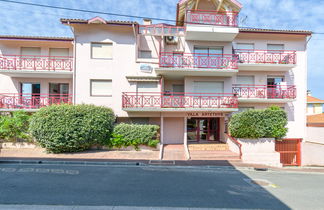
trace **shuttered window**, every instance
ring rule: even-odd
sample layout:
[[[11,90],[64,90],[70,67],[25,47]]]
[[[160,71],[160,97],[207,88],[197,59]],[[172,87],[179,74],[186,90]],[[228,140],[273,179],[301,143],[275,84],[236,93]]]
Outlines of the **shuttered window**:
[[[69,56],[69,48],[50,48],[49,51],[49,56]]]
[[[91,43],[91,58],[96,59],[111,59],[113,55],[112,54],[112,43]]]
[[[158,92],[158,83],[156,82],[137,82],[137,92]]]
[[[252,50],[254,50],[254,44],[252,43],[238,43],[237,45],[237,49]]]
[[[197,93],[224,93],[224,84],[223,82],[219,82],[201,81],[195,81],[194,84],[194,92]]]
[[[41,55],[41,48],[39,47],[21,47],[21,55]]]
[[[91,90],[90,89],[91,95],[92,96],[111,96],[112,94],[112,81],[110,80],[90,80]]]
[[[236,84],[250,85],[254,85],[254,76],[237,76],[237,79]]]

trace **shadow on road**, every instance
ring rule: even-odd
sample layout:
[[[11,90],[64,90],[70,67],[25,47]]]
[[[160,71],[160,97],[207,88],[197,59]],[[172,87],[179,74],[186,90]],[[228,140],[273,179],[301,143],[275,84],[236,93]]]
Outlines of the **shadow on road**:
[[[90,166],[42,164],[0,164],[0,183],[1,189],[0,204],[65,205],[123,206],[164,207],[184,207],[217,208],[260,209],[290,209],[290,208],[258,184],[253,183],[248,176],[231,167],[192,167],[154,166],[118,165],[104,166],[95,164]],[[232,165],[229,162],[225,163],[228,166]]]

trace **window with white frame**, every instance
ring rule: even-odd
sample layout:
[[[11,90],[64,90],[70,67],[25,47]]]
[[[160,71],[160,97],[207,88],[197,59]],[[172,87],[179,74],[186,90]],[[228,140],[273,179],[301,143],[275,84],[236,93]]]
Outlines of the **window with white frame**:
[[[237,43],[237,45],[236,49],[245,50],[254,50],[254,44],[252,43]]]
[[[152,52],[148,50],[140,50],[139,53],[139,58],[148,59],[152,58]]]
[[[50,48],[49,51],[49,56],[69,56],[69,48]]]
[[[236,83],[236,84],[249,85],[254,85],[255,81],[254,76],[237,76]]]
[[[137,92],[158,92],[158,82],[137,82]]]
[[[272,51],[273,49],[273,51],[284,50],[284,44],[267,44],[267,49],[268,51]]]
[[[111,96],[112,94],[112,80],[90,80],[90,95],[93,96]]]
[[[21,55],[35,55],[33,56],[37,55],[41,55],[41,48],[39,47],[21,47]]]
[[[94,59],[112,59],[113,55],[113,49],[112,51],[113,45],[112,43],[91,43],[91,58]]]

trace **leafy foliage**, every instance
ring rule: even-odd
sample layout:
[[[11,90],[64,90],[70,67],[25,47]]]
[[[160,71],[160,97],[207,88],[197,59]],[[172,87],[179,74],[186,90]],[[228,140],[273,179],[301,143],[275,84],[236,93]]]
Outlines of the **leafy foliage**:
[[[30,119],[30,115],[27,112],[23,111],[15,111],[5,115],[0,115],[0,139],[4,139],[4,140],[16,142],[19,139],[28,140],[32,139],[28,133],[28,128]]]
[[[89,148],[93,145],[107,145],[113,129],[113,125],[115,118],[113,111],[108,108],[82,104],[83,105],[71,105],[65,104],[63,105],[54,105],[42,108],[32,116],[30,124],[30,131],[31,133],[38,143],[48,151],[54,153],[83,151]]]
[[[120,147],[134,146],[137,150],[139,145],[147,145],[153,147],[155,147],[158,143],[157,136],[159,128],[159,126],[155,125],[151,125],[129,124],[121,123],[117,125],[116,125],[114,129],[112,137],[110,141],[110,146],[113,147],[122,148]]]
[[[234,114],[231,119],[229,125],[229,131],[233,137],[242,138],[280,138],[285,136],[288,130],[287,126],[287,115],[285,111],[280,108],[276,106],[273,106],[263,110],[249,110],[239,113]]]

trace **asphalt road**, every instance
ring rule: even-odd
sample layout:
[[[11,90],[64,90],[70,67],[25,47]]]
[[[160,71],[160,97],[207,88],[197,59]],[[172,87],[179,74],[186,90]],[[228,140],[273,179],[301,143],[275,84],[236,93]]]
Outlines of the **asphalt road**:
[[[324,174],[289,172],[261,172],[249,170],[238,170],[221,167],[209,168],[193,167],[127,166],[88,166],[66,165],[36,165],[0,164],[0,208],[9,208],[8,204],[31,205],[93,206],[128,206],[130,210],[135,207],[142,209],[149,207],[219,208],[252,209],[324,209]],[[17,205],[17,209],[23,209]],[[44,207],[38,209],[48,209]]]

